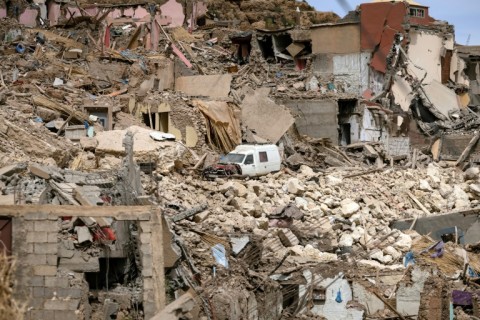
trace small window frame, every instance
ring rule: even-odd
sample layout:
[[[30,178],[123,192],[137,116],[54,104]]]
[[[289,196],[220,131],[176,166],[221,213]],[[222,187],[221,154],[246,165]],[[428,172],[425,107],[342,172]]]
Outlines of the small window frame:
[[[268,162],[268,155],[266,151],[259,151],[259,159],[260,163],[263,163]]]
[[[425,9],[421,8],[410,8],[410,16],[418,18],[425,18]]]
[[[254,161],[253,154],[250,154],[246,156],[244,162],[245,165],[249,165],[254,164]],[[247,162],[250,160],[252,162]]]

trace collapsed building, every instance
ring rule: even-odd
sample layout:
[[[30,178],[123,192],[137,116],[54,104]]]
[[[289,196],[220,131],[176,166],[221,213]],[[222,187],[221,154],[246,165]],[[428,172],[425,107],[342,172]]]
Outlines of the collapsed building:
[[[3,60],[0,69],[0,234],[4,250],[16,259],[12,299],[21,303],[18,312],[27,319],[301,319],[305,318],[346,319],[437,319],[479,317],[478,308],[480,170],[474,165],[478,157],[478,47],[455,44],[453,25],[430,17],[429,8],[413,1],[376,1],[362,4],[342,18],[333,13],[317,12],[304,1],[167,1],[150,4],[41,1],[0,3],[0,51]],[[277,144],[283,156],[283,170],[253,179],[203,179],[202,170],[242,143]]]

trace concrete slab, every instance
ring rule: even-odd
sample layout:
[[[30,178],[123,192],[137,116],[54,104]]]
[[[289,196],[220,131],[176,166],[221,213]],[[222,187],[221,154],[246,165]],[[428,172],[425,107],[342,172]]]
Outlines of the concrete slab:
[[[175,86],[175,90],[183,92],[188,95],[193,96],[204,96],[212,98],[228,98],[229,93],[232,79],[232,75],[228,74],[223,75],[212,75],[194,76],[180,77],[176,79]]]
[[[259,88],[252,93],[246,95],[241,105],[242,111],[242,124],[249,129],[254,131],[259,136],[275,144],[295,122],[295,120],[288,109],[284,105],[279,105],[274,101],[268,97],[270,89],[268,88]]]
[[[423,86],[426,95],[436,110],[442,114],[448,119],[449,111],[454,110],[459,110],[460,106],[457,96],[454,91],[437,81],[433,80],[432,82],[427,85]]]
[[[296,116],[295,121],[296,128],[301,135],[306,135],[313,138],[330,138],[333,144],[338,144],[338,119],[337,114],[338,106],[336,102],[332,100],[288,100],[283,103],[292,110],[292,113]]]

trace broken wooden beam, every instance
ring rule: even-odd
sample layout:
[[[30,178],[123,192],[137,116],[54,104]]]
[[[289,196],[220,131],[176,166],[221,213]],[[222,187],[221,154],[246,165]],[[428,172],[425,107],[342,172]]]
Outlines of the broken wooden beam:
[[[456,161],[455,166],[457,166],[461,163],[465,161],[465,160],[470,154],[473,148],[476,144],[480,138],[480,131],[475,134],[475,135],[471,140],[460,156],[458,160]]]
[[[344,176],[343,178],[349,178],[361,176],[373,173],[379,172],[384,170],[384,168],[377,168],[369,170],[363,172],[352,174]]]
[[[89,116],[84,113],[62,104],[56,102],[49,99],[44,96],[40,95],[32,96],[33,103],[51,110],[53,110],[61,113],[67,115],[78,122],[83,124],[85,121],[89,122]]]

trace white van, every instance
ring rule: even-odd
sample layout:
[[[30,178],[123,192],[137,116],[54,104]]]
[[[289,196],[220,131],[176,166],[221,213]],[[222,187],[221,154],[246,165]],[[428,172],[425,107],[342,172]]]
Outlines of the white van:
[[[281,159],[278,147],[273,144],[264,144],[260,145],[256,144],[246,144],[238,146],[231,152],[219,160],[219,164],[233,164],[238,165],[241,169],[241,176],[256,176],[265,175],[271,172],[279,171],[281,166]]]

